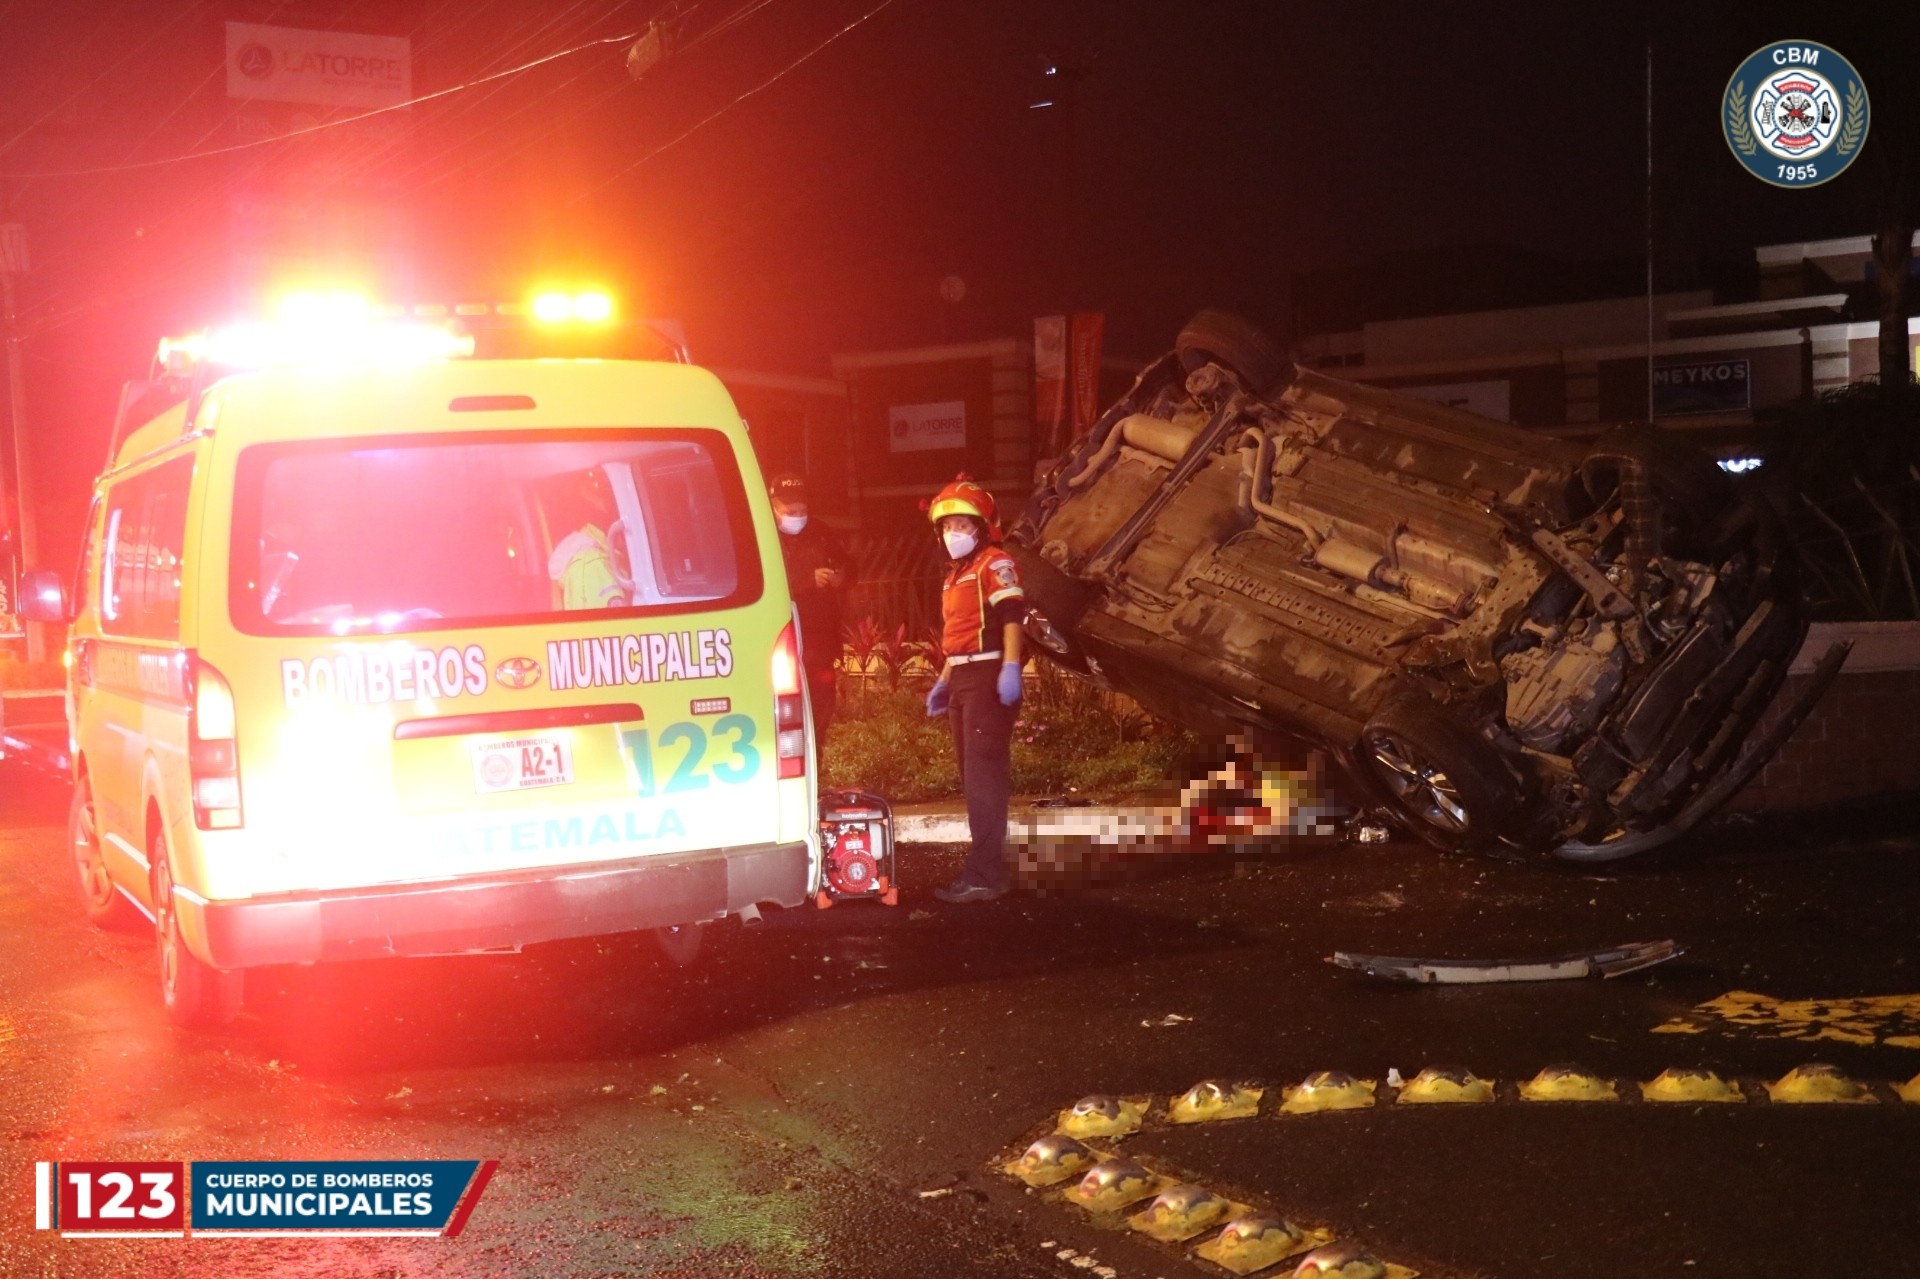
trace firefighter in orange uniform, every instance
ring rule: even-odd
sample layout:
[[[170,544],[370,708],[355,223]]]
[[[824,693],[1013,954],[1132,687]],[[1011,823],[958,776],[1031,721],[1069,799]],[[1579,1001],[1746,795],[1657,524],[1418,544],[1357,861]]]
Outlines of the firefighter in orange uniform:
[[[934,894],[942,901],[956,903],[991,900],[1006,892],[1011,877],[1004,855],[1011,786],[1011,739],[1021,697],[1021,625],[1026,605],[1015,562],[1001,545],[994,498],[964,473],[934,497],[928,512],[950,558],[942,588],[942,672],[926,698],[928,715],[947,714],[952,731],[969,820],[971,850],[960,876]]]

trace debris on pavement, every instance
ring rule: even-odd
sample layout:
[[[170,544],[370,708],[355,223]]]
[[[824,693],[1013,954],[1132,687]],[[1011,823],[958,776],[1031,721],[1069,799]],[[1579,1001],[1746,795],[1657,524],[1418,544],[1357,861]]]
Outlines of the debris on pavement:
[[[1615,977],[1656,965],[1685,953],[1685,948],[1671,938],[1538,958],[1471,959],[1465,958],[1409,957],[1335,952],[1327,962],[1375,978],[1428,984],[1478,984],[1562,980],[1594,976]]]
[[[1143,1019],[1140,1023],[1142,1027],[1165,1027],[1174,1026],[1191,1022],[1192,1017],[1170,1012],[1164,1017],[1157,1020],[1149,1019]]]

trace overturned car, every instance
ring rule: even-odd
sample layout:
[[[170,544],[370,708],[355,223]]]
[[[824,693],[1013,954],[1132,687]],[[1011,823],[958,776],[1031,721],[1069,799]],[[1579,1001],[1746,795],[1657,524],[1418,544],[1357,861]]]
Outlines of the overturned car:
[[[1290,736],[1322,745],[1408,829],[1444,847],[1608,860],[1654,848],[1694,825],[1746,783],[1812,707],[1847,655],[1837,645],[1763,737],[1753,731],[1777,696],[1808,628],[1778,523],[1705,458],[1656,429],[1619,429],[1586,447],[1293,366],[1265,336],[1228,314],[1204,311],[1040,483],[1008,540],[1030,582],[1032,639],[1056,661],[1126,692],[1157,713],[1200,729]]]

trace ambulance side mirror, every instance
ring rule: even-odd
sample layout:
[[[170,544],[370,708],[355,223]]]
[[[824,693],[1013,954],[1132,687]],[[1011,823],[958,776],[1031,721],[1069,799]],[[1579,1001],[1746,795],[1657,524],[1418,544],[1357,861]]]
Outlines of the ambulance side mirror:
[[[50,570],[34,570],[22,575],[20,583],[19,615],[27,621],[59,624],[70,620],[69,605],[65,590],[58,573]]]

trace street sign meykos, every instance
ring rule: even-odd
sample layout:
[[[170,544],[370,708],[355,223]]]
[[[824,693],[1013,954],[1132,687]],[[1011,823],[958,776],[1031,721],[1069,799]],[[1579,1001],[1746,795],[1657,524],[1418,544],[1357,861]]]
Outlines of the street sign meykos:
[[[1724,358],[1660,365],[1653,370],[1653,407],[1655,415],[1671,415],[1742,410],[1751,407],[1751,362],[1745,358]]]
[[[0,273],[13,274],[25,274],[29,269],[27,231],[22,223],[0,223]]]

